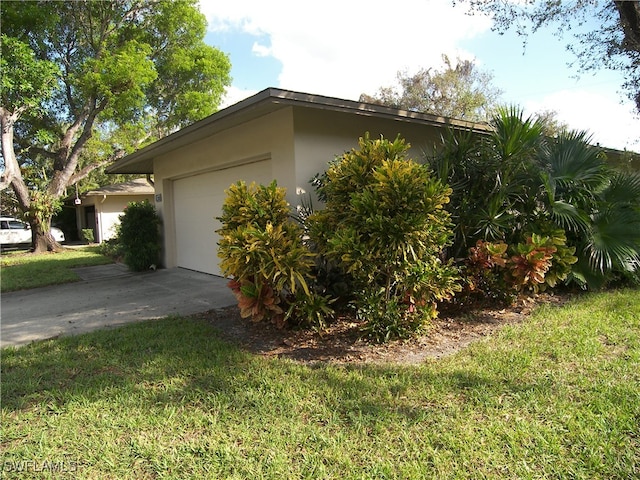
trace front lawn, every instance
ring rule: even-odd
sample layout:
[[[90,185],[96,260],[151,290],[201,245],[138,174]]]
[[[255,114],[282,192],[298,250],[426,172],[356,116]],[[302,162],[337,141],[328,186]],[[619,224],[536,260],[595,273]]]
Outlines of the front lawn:
[[[365,479],[370,478],[433,479],[515,478],[631,479],[640,478],[640,295],[637,289],[586,295],[561,307],[543,306],[524,322],[507,328],[453,356],[415,366],[302,364],[252,355],[221,341],[209,322],[185,318],[168,318],[80,336],[48,341],[2,351],[2,478],[85,478],[89,479],[200,478],[266,479],[305,478]]]
[[[68,248],[59,253],[45,253],[36,255],[22,252],[16,253],[5,253],[0,256],[1,275],[0,282],[0,291],[5,292],[71,282],[80,280],[73,268],[113,263],[113,260],[98,253],[96,246],[90,246],[75,249]]]

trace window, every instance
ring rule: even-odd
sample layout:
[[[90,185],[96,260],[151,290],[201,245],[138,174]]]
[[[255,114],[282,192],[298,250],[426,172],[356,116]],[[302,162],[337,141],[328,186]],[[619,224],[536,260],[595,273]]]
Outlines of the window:
[[[22,222],[16,220],[12,220],[8,222],[9,224],[9,228],[12,229],[27,229],[28,227],[28,225]]]

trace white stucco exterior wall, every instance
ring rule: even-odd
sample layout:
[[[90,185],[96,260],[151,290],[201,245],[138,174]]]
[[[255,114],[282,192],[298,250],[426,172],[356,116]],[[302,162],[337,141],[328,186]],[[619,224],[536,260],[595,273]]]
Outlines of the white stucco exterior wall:
[[[115,237],[115,228],[120,222],[119,217],[123,212],[125,207],[132,202],[141,202],[146,200],[153,204],[154,200],[154,195],[109,195],[105,196],[88,196],[82,199],[82,203],[77,209],[77,214],[76,216],[79,230],[87,228],[94,228],[94,239],[97,244]],[[85,208],[91,206],[95,207],[95,225],[88,225],[84,214]]]

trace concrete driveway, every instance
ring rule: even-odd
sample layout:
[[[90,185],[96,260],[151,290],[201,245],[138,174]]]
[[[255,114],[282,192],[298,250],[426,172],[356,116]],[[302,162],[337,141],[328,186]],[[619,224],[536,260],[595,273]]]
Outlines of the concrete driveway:
[[[0,347],[17,346],[40,340],[122,325],[131,322],[165,317],[171,315],[188,315],[233,305],[236,301],[224,278],[178,268],[138,273],[129,272],[123,264],[75,269],[83,280],[79,282],[2,294],[1,311]]]

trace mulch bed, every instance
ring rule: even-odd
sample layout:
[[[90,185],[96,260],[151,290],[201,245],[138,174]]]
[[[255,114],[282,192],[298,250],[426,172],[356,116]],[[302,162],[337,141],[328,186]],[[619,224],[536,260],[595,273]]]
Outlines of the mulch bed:
[[[298,329],[279,329],[268,323],[255,323],[241,317],[236,306],[205,312],[193,317],[210,322],[224,339],[233,343],[245,350],[260,356],[284,358],[305,363],[328,362],[343,364],[374,363],[387,363],[408,365],[421,363],[428,359],[440,358],[457,352],[474,341],[487,337],[503,326],[523,322],[535,306],[541,303],[552,303],[560,305],[566,302],[570,295],[554,295],[544,294],[532,299],[522,300],[512,307],[501,309],[482,308],[463,312],[442,312],[424,334],[408,340],[396,340],[383,344],[374,344],[362,338],[361,324],[348,317],[339,318],[322,332]]]

